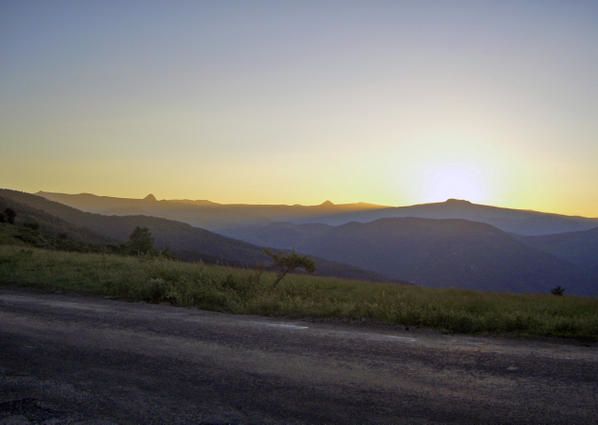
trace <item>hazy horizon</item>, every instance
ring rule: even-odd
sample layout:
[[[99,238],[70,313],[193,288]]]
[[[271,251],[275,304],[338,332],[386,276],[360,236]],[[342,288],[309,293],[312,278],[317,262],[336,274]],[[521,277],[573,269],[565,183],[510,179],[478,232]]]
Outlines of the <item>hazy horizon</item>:
[[[305,204],[364,202],[385,205],[411,205],[455,198],[483,204],[598,218],[598,82],[598,2],[501,2],[497,1],[405,2],[209,2],[7,1],[0,4],[0,53],[4,59],[0,76],[0,186],[31,192],[93,193],[110,196],[140,198],[152,192],[162,199],[206,199],[220,203]]]
[[[385,204],[368,202],[360,200],[354,200],[346,202],[335,202],[329,198],[313,203],[287,202],[251,202],[221,201],[203,197],[188,198],[164,197],[152,192],[141,195],[119,196],[103,193],[81,192],[60,192],[40,189],[33,191],[21,191],[34,194],[50,194],[69,195],[73,196],[78,195],[88,195],[100,197],[137,200],[142,200],[148,196],[154,196],[157,201],[207,201],[221,205],[253,205],[274,206],[278,205],[291,206],[300,206],[313,207],[328,203],[336,205],[364,204],[381,207],[407,207],[419,205],[446,203],[452,201],[465,202],[477,205],[489,206],[493,207],[526,211],[534,211],[544,213],[585,217],[598,219],[598,217],[589,216],[585,216],[577,214],[568,214],[556,211],[537,210],[532,208],[520,207],[512,207],[498,204],[474,202],[468,199],[458,198],[452,197],[424,202],[420,202],[408,204]],[[13,188],[3,188],[5,189],[20,190]]]

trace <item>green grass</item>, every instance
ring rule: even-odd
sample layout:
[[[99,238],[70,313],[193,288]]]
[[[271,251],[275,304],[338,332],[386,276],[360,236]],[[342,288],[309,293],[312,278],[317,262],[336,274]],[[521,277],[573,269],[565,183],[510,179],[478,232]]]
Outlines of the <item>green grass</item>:
[[[37,240],[42,239],[37,236],[34,231],[25,227],[21,226],[11,225],[4,223],[0,223],[0,245],[8,244],[15,245],[25,245],[31,241],[39,242]]]
[[[288,275],[275,290],[271,288],[275,276],[271,272],[260,275],[256,271],[174,261],[157,258],[142,258],[103,254],[65,252],[5,245],[0,247],[0,285],[29,287],[52,291],[61,291],[111,296],[133,301],[164,302],[179,306],[191,306],[223,312],[304,318],[329,318],[374,321],[400,325],[434,328],[456,333],[501,334],[524,336],[554,336],[598,340],[598,299],[564,296],[502,294],[364,282],[302,275]]]
[[[109,252],[107,246],[98,245],[81,241],[77,239],[73,239],[68,233],[48,231],[47,227],[41,228],[32,227],[28,224],[36,223],[35,220],[27,220],[22,223],[14,224],[0,223],[0,245],[11,245],[26,246],[49,249],[58,249],[68,251],[91,252]]]

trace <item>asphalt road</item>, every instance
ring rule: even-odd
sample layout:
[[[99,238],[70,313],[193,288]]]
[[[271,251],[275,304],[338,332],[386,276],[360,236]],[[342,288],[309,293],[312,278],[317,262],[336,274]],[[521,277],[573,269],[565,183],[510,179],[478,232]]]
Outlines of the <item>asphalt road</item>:
[[[196,310],[75,296],[52,295],[0,290],[0,424],[266,424],[598,424],[598,347],[575,344],[443,335],[427,331],[405,331],[381,328],[281,320],[213,313]]]

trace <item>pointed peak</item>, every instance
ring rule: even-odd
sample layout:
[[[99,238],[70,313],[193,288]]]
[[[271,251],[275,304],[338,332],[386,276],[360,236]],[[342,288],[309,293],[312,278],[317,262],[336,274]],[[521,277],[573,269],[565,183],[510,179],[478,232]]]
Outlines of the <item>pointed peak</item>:
[[[155,196],[151,193],[147,195],[144,199],[144,200],[149,201],[155,201],[157,200]]]
[[[452,198],[445,200],[446,205],[447,204],[471,204],[471,202],[467,200],[458,199]]]
[[[321,205],[320,203],[320,206],[324,206],[328,207],[336,205],[335,204],[329,200],[324,201]]]

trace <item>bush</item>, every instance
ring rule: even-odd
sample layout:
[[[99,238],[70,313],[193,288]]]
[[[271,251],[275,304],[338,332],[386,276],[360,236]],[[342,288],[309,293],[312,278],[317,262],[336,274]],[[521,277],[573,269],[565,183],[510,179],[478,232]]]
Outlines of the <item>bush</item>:
[[[40,226],[36,221],[27,221],[22,225],[28,228],[36,231],[39,230]]]
[[[566,289],[560,286],[554,287],[556,288],[551,289],[551,293],[556,296],[563,296]]]
[[[6,218],[6,220],[9,224],[13,224],[15,223],[16,213],[12,208],[7,208],[4,210],[4,214]]]
[[[140,255],[155,255],[156,251],[154,247],[154,240],[152,234],[148,228],[142,227],[137,226],[130,235],[129,240],[125,245],[125,249],[129,254]]]
[[[174,286],[172,283],[165,280],[161,278],[151,278],[147,283],[144,289],[143,294],[143,300],[149,302],[153,303],[168,302],[176,304],[177,298],[175,292]]]

